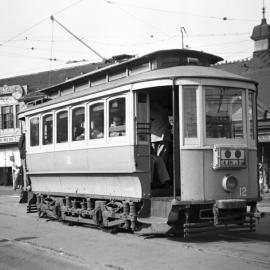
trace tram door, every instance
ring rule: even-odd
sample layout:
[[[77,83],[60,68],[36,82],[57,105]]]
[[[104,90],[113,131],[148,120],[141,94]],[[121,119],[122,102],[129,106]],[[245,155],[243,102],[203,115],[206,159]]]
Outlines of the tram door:
[[[143,181],[148,183],[149,188],[150,190],[151,174],[151,168],[150,137],[151,128],[150,119],[150,107],[149,103],[150,99],[149,97],[149,93],[144,91],[139,91],[135,93],[135,122],[136,132],[135,136],[136,152],[136,159],[137,167],[140,171],[144,171],[146,179]]]

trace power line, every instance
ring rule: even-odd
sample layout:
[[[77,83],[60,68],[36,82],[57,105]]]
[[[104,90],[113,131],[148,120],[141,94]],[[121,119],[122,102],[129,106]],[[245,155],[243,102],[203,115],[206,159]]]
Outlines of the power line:
[[[36,23],[25,30],[13,36],[1,44],[0,45],[1,46],[2,46],[7,43],[11,41],[12,41],[18,37],[34,28],[50,18],[48,15],[47,17],[42,19]],[[61,13],[66,10],[77,4],[82,1],[84,0],[79,0],[75,2],[60,10],[55,12],[55,14],[57,14]]]
[[[109,4],[117,4],[113,6],[119,9],[123,12],[134,18],[139,21],[151,27],[152,28],[154,28],[160,32],[161,32],[167,36],[169,35],[164,31],[152,24],[140,18],[139,18],[133,14],[122,8],[118,5],[118,3],[110,1],[104,0]]]
[[[225,16],[224,17],[210,16],[198,14],[182,12],[177,11],[173,10],[169,10],[161,9],[150,7],[140,6],[131,4],[115,2],[114,1],[104,0],[106,3],[111,4],[122,6],[129,6],[134,8],[148,10],[158,12],[173,14],[180,15],[192,16],[204,18],[219,20],[228,21],[228,20],[249,21],[254,21],[256,20],[247,19],[233,18],[229,18]]]

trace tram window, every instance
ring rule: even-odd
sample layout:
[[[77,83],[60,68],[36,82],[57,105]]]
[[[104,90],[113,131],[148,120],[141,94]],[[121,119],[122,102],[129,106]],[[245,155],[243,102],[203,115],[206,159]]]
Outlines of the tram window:
[[[38,146],[39,144],[39,117],[34,117],[30,119],[30,146]]]
[[[94,104],[89,107],[90,121],[90,130],[89,135],[90,133],[90,139],[97,139],[104,138],[104,104],[102,103],[96,103],[98,104]]]
[[[47,115],[43,116],[42,127],[43,132],[42,135],[42,144],[45,145],[52,144],[53,142],[53,118],[52,114]]]
[[[125,98],[116,98],[118,99],[111,100],[109,103],[109,137],[125,136],[126,134],[126,129],[125,120],[126,122],[125,115]]]
[[[197,108],[196,95],[196,91],[197,87],[191,86],[184,86],[183,89],[183,100],[184,120],[184,137],[187,138],[197,138]]]
[[[205,90],[205,96],[206,128],[206,134],[207,138],[243,138],[243,114],[242,95],[243,91],[240,89],[236,89],[220,87],[207,87]]]
[[[254,92],[250,91],[249,90],[248,99],[248,112],[249,126],[250,138],[254,140],[255,136],[254,132],[255,132],[254,124],[255,118],[254,116],[255,98]]]
[[[62,111],[57,113],[56,118],[57,124],[56,122],[57,136],[57,143],[63,143],[68,141],[68,112],[66,111]]]
[[[149,141],[150,125],[148,119],[148,113],[147,94],[145,93],[138,93],[137,100],[138,101],[137,106],[137,138],[138,142],[145,142]]]
[[[72,139],[73,141],[77,141],[84,140],[85,138],[85,111],[84,107],[79,107],[72,110]]]

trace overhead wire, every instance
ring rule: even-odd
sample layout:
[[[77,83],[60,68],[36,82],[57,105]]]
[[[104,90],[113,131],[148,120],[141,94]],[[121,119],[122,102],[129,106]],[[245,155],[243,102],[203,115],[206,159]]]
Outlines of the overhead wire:
[[[124,9],[119,6],[118,3],[117,3],[110,1],[104,0],[109,4],[115,4],[117,5],[112,5],[115,7],[119,9],[123,12],[134,18],[139,21],[145,24],[146,24],[151,27],[154,28],[160,32],[166,35],[167,36],[169,35],[166,32],[152,24],[138,17]]]
[[[34,28],[44,22],[50,18],[50,16],[48,16],[44,18],[39,21],[26,29],[13,36],[7,40],[1,43],[0,46],[2,46],[7,43],[11,41],[12,41],[18,37]],[[85,1],[83,0],[79,0],[69,5],[62,9],[55,12],[54,13],[54,14],[58,14],[61,13],[66,10],[72,7],[82,1]]]
[[[229,20],[248,21],[254,21],[256,20],[247,19],[233,18],[229,18],[225,16],[223,17],[214,16],[210,16],[192,13],[183,12],[172,10],[161,9],[152,7],[140,6],[132,4],[122,3],[116,2],[114,1],[104,0],[106,3],[111,4],[122,6],[128,6],[139,9],[149,10],[159,12],[174,14],[179,15],[193,16],[198,17],[212,19],[227,21]]]

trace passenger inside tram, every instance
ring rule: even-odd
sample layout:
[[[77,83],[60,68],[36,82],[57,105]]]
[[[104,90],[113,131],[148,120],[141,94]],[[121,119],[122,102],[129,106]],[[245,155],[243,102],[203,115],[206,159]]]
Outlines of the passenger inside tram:
[[[85,136],[85,130],[83,126],[84,125],[79,125],[75,127],[75,139],[76,141],[83,140],[84,140]]]
[[[125,126],[122,120],[119,116],[114,116],[112,122],[110,126],[110,137],[123,136],[125,135]]]
[[[172,137],[169,120],[170,110],[161,105],[159,102],[153,102],[150,107],[151,133],[151,150],[152,184],[152,188],[165,187],[169,187],[172,182],[172,178],[167,169],[173,167],[168,165],[171,160],[171,147]]]
[[[104,134],[102,130],[102,126],[101,128],[99,127],[95,127],[91,132],[91,139],[96,139],[103,138],[104,136]]]

